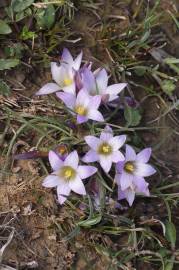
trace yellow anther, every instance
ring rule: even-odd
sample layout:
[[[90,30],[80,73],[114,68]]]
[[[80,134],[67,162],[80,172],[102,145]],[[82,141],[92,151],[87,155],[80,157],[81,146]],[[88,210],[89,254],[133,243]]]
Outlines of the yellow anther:
[[[64,82],[64,86],[68,86],[72,84],[73,80],[69,78],[65,78],[63,82]]]
[[[67,169],[64,173],[65,178],[70,178],[72,175],[72,170],[71,169]]]
[[[129,162],[127,162],[124,167],[124,168],[127,172],[132,173],[133,172],[135,168],[133,163]]]
[[[106,145],[102,146],[102,151],[105,153],[109,153],[111,148],[110,147],[109,145]]]
[[[86,112],[86,108],[82,106],[77,106],[75,110],[76,113],[80,115],[85,116],[87,111]]]

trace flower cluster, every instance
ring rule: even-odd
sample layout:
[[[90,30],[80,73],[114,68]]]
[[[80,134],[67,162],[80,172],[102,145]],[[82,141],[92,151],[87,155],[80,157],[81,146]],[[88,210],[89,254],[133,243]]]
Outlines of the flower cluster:
[[[104,68],[92,72],[91,68],[91,64],[86,64],[81,67],[82,57],[82,52],[74,59],[68,50],[64,48],[60,63],[52,62],[51,67],[52,77],[55,83],[46,83],[35,95],[43,95],[56,92],[56,95],[69,109],[72,115],[76,117],[78,124],[86,122],[90,119],[96,121],[104,121],[103,116],[99,110],[101,104],[108,104],[118,99],[118,95],[125,87],[127,83],[119,83],[108,86],[108,74]],[[89,151],[80,160],[85,163],[98,162],[106,174],[110,173],[113,162],[115,165],[115,175],[114,180],[118,187],[118,199],[120,200],[125,198],[131,207],[137,192],[147,196],[149,195],[148,183],[143,178],[149,176],[156,172],[154,168],[148,164],[149,159],[151,155],[151,148],[146,148],[137,154],[132,147],[126,144],[126,150],[125,154],[120,151],[126,141],[126,135],[114,136],[112,129],[107,125],[98,137],[90,135],[84,137],[85,142],[89,147]],[[96,173],[98,169],[94,166],[84,165],[79,165],[79,156],[76,150],[68,154],[66,150],[63,154],[64,145],[60,152],[56,149],[49,152],[49,161],[52,168],[53,172],[44,179],[43,186],[48,187],[57,187],[58,202],[62,205],[69,195],[71,190],[76,193],[82,195],[86,194],[85,186],[82,180],[90,177]]]
[[[81,67],[82,57],[82,52],[74,59],[66,47],[63,51],[60,63],[52,62],[51,65],[51,69],[52,77],[55,83],[48,83],[41,88],[35,95],[43,95],[52,93],[57,92],[57,97],[62,100],[73,115],[77,117],[77,123],[81,124],[88,121],[89,119],[101,122],[105,121],[102,115],[98,110],[101,103],[107,103],[113,101],[118,98],[118,94],[126,87],[126,83],[121,83],[115,84],[108,86],[108,76],[106,70],[104,69],[97,70],[93,72],[91,70],[91,64],[86,64]]]

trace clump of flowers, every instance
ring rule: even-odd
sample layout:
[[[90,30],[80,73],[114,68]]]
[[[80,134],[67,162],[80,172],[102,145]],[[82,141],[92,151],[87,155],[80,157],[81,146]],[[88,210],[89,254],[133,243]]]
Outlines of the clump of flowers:
[[[95,163],[95,166],[83,165],[79,165],[79,156],[77,151],[72,151],[69,155],[66,146],[61,147],[59,153],[56,149],[49,152],[49,161],[52,168],[53,172],[44,179],[43,186],[50,188],[57,187],[57,195],[59,203],[63,204],[72,191],[80,195],[86,195],[86,191],[83,179],[89,178],[86,182],[91,181],[95,181],[96,173],[105,173],[108,178],[114,180],[112,184],[116,184],[118,191],[118,200],[126,199],[131,207],[137,193],[149,196],[149,185],[144,178],[153,175],[156,171],[148,162],[151,155],[151,148],[145,148],[137,154],[131,146],[125,144],[127,136],[118,132],[114,134],[109,122],[106,126],[104,116],[102,115],[103,109],[103,105],[112,107],[116,105],[120,99],[119,93],[127,86],[126,82],[109,85],[109,76],[104,68],[92,71],[92,63],[85,63],[82,67],[82,52],[74,59],[66,47],[63,52],[59,63],[51,62],[51,70],[53,82],[48,83],[41,88],[35,95],[42,95],[56,93],[57,98],[65,104],[71,114],[76,120],[76,124],[81,124],[91,120],[99,122],[104,122],[105,126],[100,133],[95,134],[94,127],[92,134],[84,136],[84,140],[89,148],[88,152],[83,154],[81,161],[87,163]],[[99,204],[99,196],[95,193],[95,198],[98,198]],[[125,154],[123,151],[124,144],[126,148]],[[128,97],[123,97],[126,102]],[[115,166],[115,176],[113,170]],[[103,169],[98,171],[99,167]],[[90,179],[91,175],[94,178]]]

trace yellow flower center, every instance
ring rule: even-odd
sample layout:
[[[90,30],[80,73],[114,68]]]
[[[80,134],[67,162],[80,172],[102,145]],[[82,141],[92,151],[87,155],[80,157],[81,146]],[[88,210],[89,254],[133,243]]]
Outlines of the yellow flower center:
[[[80,115],[85,116],[87,113],[87,111],[85,107],[80,105],[75,108],[75,112]]]
[[[68,86],[72,84],[73,80],[70,78],[65,78],[63,82],[64,82],[64,86]]]
[[[60,172],[60,176],[64,178],[65,180],[70,181],[68,180],[73,180],[75,178],[76,174],[76,172],[72,167],[68,166],[64,166]]]
[[[98,150],[99,154],[107,155],[111,154],[112,150],[112,148],[109,144],[105,143],[104,143],[100,145]]]
[[[125,171],[129,173],[132,173],[135,169],[135,167],[133,163],[131,162],[126,162],[126,164],[124,166]]]

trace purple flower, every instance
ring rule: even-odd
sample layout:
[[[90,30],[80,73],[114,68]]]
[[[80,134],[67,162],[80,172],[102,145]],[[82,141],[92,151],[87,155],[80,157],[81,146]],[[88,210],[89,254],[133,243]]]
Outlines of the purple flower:
[[[62,65],[59,65],[59,64],[55,62],[51,62],[51,69],[52,77],[55,82],[56,83],[48,83],[43,86],[36,94],[37,95],[42,95],[49,94],[62,90],[65,92],[75,94],[76,89],[74,77],[75,77],[75,71],[70,67]]]
[[[77,116],[77,123],[81,124],[82,123],[87,122],[89,118],[90,119],[97,121],[104,121],[104,119],[102,115],[98,110],[99,107],[101,102],[101,98],[100,96],[96,96],[92,97],[83,89],[81,90],[80,90],[77,96],[77,97],[69,93],[60,92],[56,94],[58,98],[60,98],[71,111],[72,109],[72,114],[76,114]]]
[[[135,194],[138,193],[144,194],[144,195],[148,196],[150,195],[148,187],[149,184],[143,179],[143,184],[141,180],[140,181],[140,182],[135,181],[135,183],[133,182],[130,187],[129,187],[123,191],[122,192],[121,187],[122,186],[118,185],[118,200],[126,199],[131,207],[135,198]]]
[[[76,71],[78,71],[80,68],[81,63],[82,59],[82,57],[83,53],[81,52],[73,61],[73,58],[71,54],[67,48],[64,48],[63,51],[61,58],[61,62],[63,66],[65,66],[70,67]]]
[[[144,177],[146,177],[154,174],[156,171],[151,165],[147,164],[148,161],[151,155],[151,148],[146,148],[137,154],[136,154],[134,150],[131,146],[127,145],[126,146],[126,150],[125,161],[121,162],[118,162],[116,166],[116,173],[115,180],[119,187],[119,199],[123,198],[124,196],[128,201],[131,206],[134,200],[135,194],[136,193],[142,193],[148,195],[149,195],[148,184],[145,180]]]
[[[124,156],[123,155],[119,150],[122,146],[124,143],[126,139],[126,135],[117,136],[113,137],[113,133],[111,128],[107,125],[104,130],[102,132],[100,136],[100,138],[98,138],[94,136],[86,136],[85,139],[86,142],[91,148],[87,154],[83,157],[83,161],[86,162],[92,162],[99,161],[100,164],[104,171],[108,173],[110,171],[112,164],[112,162],[117,163],[117,162],[125,160]]]
[[[78,194],[83,195],[87,194],[82,180],[89,177],[97,172],[97,168],[96,168],[92,166],[79,166],[79,159],[78,155],[76,151],[71,152],[66,158],[63,162],[59,157],[54,151],[50,151],[49,154],[49,161],[53,170],[53,173],[47,176],[44,180],[42,185],[45,187],[53,188],[51,187],[57,187],[57,190],[58,200],[60,204],[63,204],[67,198],[67,197],[70,193],[71,190]]]
[[[118,98],[118,94],[125,88],[127,84],[125,83],[121,83],[115,84],[108,86],[108,77],[107,73],[105,69],[103,69],[94,73],[90,70],[89,69],[85,69],[83,73],[83,84],[84,88],[86,88],[90,95],[99,95],[101,96],[103,101],[106,102],[110,102]]]

